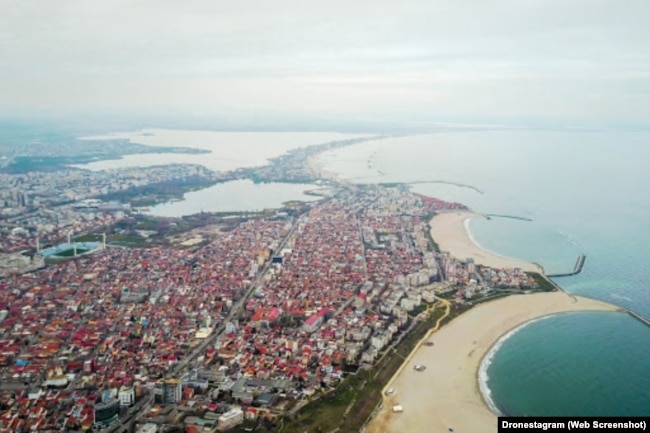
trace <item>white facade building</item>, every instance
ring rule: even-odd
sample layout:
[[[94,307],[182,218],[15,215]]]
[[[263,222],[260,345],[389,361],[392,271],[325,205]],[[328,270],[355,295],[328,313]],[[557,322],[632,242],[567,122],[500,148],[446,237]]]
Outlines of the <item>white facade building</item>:
[[[135,400],[135,392],[133,387],[122,387],[118,393],[118,397],[120,401],[120,406],[130,406],[134,404]]]
[[[219,417],[218,422],[218,430],[222,431],[227,430],[243,422],[244,418],[244,412],[240,409],[232,409]]]

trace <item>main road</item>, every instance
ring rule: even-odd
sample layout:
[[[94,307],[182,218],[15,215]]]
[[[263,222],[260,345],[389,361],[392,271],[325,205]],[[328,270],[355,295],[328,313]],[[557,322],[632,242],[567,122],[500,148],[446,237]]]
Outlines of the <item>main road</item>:
[[[232,321],[234,317],[238,315],[242,308],[265,277],[272,264],[272,257],[263,266],[256,277],[250,284],[246,294],[232,306],[227,317],[223,319],[213,327],[211,335],[208,337],[187,356],[174,366],[167,374],[168,377],[176,377],[182,375],[189,364],[197,358],[208,346],[212,344],[225,334],[225,323]],[[137,410],[132,410],[126,418],[120,421],[119,425],[112,426],[106,429],[102,430],[102,433],[128,433],[130,429],[133,425],[142,415],[148,411],[154,399],[150,397],[141,401],[135,406]],[[295,220],[290,230],[281,240],[277,251],[282,251],[288,241],[293,235],[300,219],[302,215]]]

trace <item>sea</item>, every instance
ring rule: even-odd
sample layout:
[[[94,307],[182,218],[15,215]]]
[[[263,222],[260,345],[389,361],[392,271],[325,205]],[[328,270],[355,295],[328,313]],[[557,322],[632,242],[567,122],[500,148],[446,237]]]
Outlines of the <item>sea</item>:
[[[405,136],[361,143],[321,154],[322,167],[353,183],[408,182],[413,192],[464,203],[477,212],[505,216],[472,220],[469,226],[472,238],[486,250],[541,264],[548,274],[572,271],[579,253],[587,255],[583,271],[577,276],[560,278],[555,281],[569,292],[614,303],[650,319],[650,194],[646,191],[650,182],[650,133],[611,131],[482,130]],[[483,396],[495,411],[511,416],[608,415],[629,416],[650,414],[650,328],[625,313],[580,312],[552,316],[527,323],[504,336],[483,360],[479,376]],[[149,155],[147,160],[162,163],[195,161],[214,169],[256,165],[291,148],[349,137],[338,133],[306,136],[251,134],[157,130],[120,135],[142,144],[208,147],[212,155]],[[219,185],[187,195],[187,201],[161,205],[156,212],[175,216],[198,211],[245,210],[266,206],[270,195],[278,194],[277,202],[301,197],[303,187],[276,185],[259,194],[247,182]],[[135,156],[116,161],[102,161],[81,167],[103,169],[142,165],[143,158]],[[233,157],[220,152],[223,143],[245,143],[247,147]]]
[[[573,270],[578,255],[583,252],[587,257],[583,271],[576,276],[557,278],[556,282],[569,292],[617,304],[650,319],[650,195],[647,190],[650,180],[650,132],[590,131],[491,130],[410,136],[365,143],[325,153],[321,158],[324,168],[353,183],[409,182],[414,192],[464,203],[477,212],[507,216],[472,220],[469,225],[471,236],[483,248],[500,254],[542,264],[547,273],[561,273]],[[508,416],[629,416],[650,414],[650,327],[624,313],[581,312],[557,315],[530,322],[504,336],[483,360],[479,376],[483,396],[495,411]]]

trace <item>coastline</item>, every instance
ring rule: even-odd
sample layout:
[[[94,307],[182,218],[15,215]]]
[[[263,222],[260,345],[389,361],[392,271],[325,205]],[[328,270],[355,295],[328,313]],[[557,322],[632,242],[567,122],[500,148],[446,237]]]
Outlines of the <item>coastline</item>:
[[[494,355],[505,341],[520,329],[534,322],[559,314],[581,311],[596,311],[611,312],[622,311],[617,306],[588,298],[557,292],[515,295],[478,305],[453,320],[439,330],[432,330],[427,339],[433,346],[419,344],[406,359],[404,364],[384,389],[394,389],[392,396],[383,395],[383,406],[369,423],[365,431],[369,433],[381,433],[447,431],[452,428],[456,431],[497,432],[498,409],[491,399],[487,381],[487,370]],[[471,236],[468,225],[471,218],[484,217],[471,211],[439,213],[430,222],[432,238],[438,243],[440,249],[459,259],[473,258],[475,263],[498,268],[520,268],[525,271],[543,273],[543,269],[537,265],[493,253],[480,247]],[[404,413],[392,413],[392,406],[400,404]],[[419,364],[427,368],[421,372],[414,371],[414,367]]]
[[[456,211],[452,212],[439,213],[430,220],[430,234],[439,246],[440,250],[460,260],[464,260],[468,258],[473,258],[475,263],[496,268],[519,268],[528,272],[544,273],[542,268],[538,265],[521,260],[499,255],[483,248],[474,240],[469,229],[469,221],[473,218],[485,218],[481,215],[470,211]]]
[[[324,152],[314,154],[307,159],[307,167],[310,172],[317,178],[331,181],[337,183],[347,183],[343,180],[335,173],[324,169],[324,164],[321,158]]]
[[[617,306],[588,298],[571,296],[560,292],[549,292],[523,295],[514,295],[479,305],[464,313],[431,335],[427,340],[433,342],[433,346],[419,345],[408,359],[403,369],[393,377],[387,386],[396,390],[392,396],[384,397],[383,407],[369,424],[365,431],[369,433],[381,433],[447,431],[450,426],[456,431],[497,432],[497,414],[491,411],[481,392],[480,381],[487,379],[481,376],[481,364],[485,357],[498,349],[498,345],[519,328],[533,321],[557,314],[579,311],[621,311]],[[399,403],[404,409],[404,413],[392,413],[391,407]],[[426,369],[422,372],[416,372],[413,367],[418,364],[424,365]]]

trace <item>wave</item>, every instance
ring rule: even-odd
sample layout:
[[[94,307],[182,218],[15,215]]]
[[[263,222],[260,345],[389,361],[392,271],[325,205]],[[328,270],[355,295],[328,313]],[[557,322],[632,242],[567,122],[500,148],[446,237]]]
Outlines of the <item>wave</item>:
[[[503,416],[505,415],[501,412],[492,398],[492,394],[489,385],[489,379],[488,370],[496,354],[506,341],[519,331],[524,328],[534,323],[553,317],[556,314],[553,314],[534,319],[524,323],[514,328],[499,338],[486,354],[480,364],[478,372],[478,383],[480,392],[486,404],[492,412],[498,416]]]

